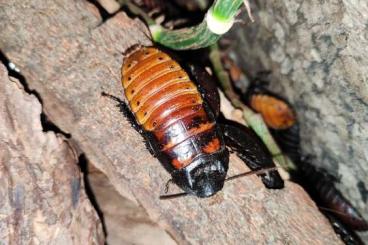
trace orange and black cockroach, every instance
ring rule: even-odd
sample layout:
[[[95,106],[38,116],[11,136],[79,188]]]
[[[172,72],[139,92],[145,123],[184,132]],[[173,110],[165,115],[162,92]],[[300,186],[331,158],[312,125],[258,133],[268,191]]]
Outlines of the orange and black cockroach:
[[[189,194],[201,197],[209,197],[222,189],[225,181],[229,162],[229,152],[226,145],[237,151],[241,159],[245,161],[253,171],[270,168],[271,170],[260,174],[263,182],[269,188],[283,188],[284,182],[275,168],[272,157],[263,144],[250,129],[233,124],[223,124],[216,122],[220,111],[219,95],[216,86],[207,72],[193,65],[181,65],[166,53],[155,47],[143,47],[135,46],[126,53],[121,71],[122,75],[122,83],[127,103],[121,102],[121,108],[124,113],[144,138],[148,148],[153,155],[158,158],[164,167],[172,175],[172,181],[184,190],[184,195]]]
[[[295,162],[298,162],[300,158],[300,146],[299,125],[295,111],[289,102],[285,99],[267,89],[264,84],[267,82],[255,80],[251,85],[243,97],[243,99],[249,107],[260,114],[269,128],[271,133],[281,148],[283,152]]]

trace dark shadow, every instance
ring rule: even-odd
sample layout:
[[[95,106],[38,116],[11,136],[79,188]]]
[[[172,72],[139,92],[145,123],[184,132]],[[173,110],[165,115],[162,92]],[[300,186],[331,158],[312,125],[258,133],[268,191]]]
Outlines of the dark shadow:
[[[85,155],[86,154],[81,154],[78,159],[78,164],[82,173],[83,173],[83,179],[85,187],[85,190],[86,194],[92,205],[96,211],[98,216],[101,221],[103,230],[104,236],[107,237],[107,231],[103,213],[97,202],[95,195],[91,187],[88,177],[89,172],[88,167],[89,165],[88,160]]]
[[[0,60],[7,69],[8,71],[8,75],[17,79],[22,85],[24,89],[27,93],[35,96],[41,104],[42,105],[43,105],[43,101],[39,93],[35,90],[30,88],[27,82],[25,77],[19,72],[15,70],[10,67],[10,60],[6,57],[4,53],[0,51]],[[43,112],[42,111],[40,118],[42,127],[44,132],[52,131],[56,133],[57,134],[61,134],[65,136],[63,137],[70,138],[71,134],[65,132],[48,119],[47,115]]]

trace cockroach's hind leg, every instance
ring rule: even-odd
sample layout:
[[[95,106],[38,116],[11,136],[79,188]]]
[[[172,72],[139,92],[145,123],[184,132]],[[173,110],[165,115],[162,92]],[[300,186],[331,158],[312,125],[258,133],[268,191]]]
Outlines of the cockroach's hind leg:
[[[144,142],[147,149],[153,157],[157,157],[157,156],[154,149],[153,148],[149,141],[145,139],[145,140]]]
[[[225,143],[231,149],[238,155],[240,159],[244,161],[247,166],[253,171],[261,169],[275,166],[271,154],[263,143],[252,130],[242,125],[235,122],[229,121],[225,123],[220,124],[224,135]],[[284,187],[284,182],[276,169],[267,173],[261,175],[262,180],[264,184],[267,188],[274,189],[280,189]]]
[[[143,133],[143,132],[140,125],[137,123],[133,114],[130,110],[129,106],[124,101],[117,97],[113,95],[103,92],[102,91],[101,96],[103,96],[109,98],[114,101],[117,102],[117,105],[116,105],[127,119],[129,122],[133,127],[133,128],[141,134]]]

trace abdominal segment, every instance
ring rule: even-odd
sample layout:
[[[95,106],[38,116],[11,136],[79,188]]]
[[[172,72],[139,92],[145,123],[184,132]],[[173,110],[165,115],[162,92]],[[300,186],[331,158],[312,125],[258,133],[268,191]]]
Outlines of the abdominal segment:
[[[126,97],[137,122],[143,129],[152,133],[155,137],[160,150],[163,154],[167,155],[175,169],[180,169],[185,167],[191,163],[195,158],[203,154],[210,154],[219,150],[223,145],[213,117],[209,116],[197,87],[190,79],[187,73],[181,68],[179,64],[166,54],[157,49],[144,47],[131,53],[124,62],[122,69],[122,81]]]

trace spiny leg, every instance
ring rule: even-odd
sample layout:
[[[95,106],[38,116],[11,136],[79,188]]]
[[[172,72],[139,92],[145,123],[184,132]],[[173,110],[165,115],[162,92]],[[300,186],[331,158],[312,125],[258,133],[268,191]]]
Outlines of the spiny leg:
[[[129,107],[126,102],[115,96],[104,92],[102,92],[101,95],[108,98],[113,100],[113,101],[117,102],[117,107],[121,108],[120,109],[120,110],[130,123],[135,130],[141,134],[144,138],[144,142],[146,146],[146,147],[153,156],[156,157],[155,151],[154,150],[144,131],[141,126],[137,123],[134,115],[131,111]]]
[[[251,170],[255,171],[263,168],[274,167],[275,165],[272,159],[271,155],[263,143],[259,139],[254,132],[250,129],[240,124],[231,121],[227,121],[226,124],[220,124],[224,135],[226,145],[232,149],[239,157],[240,159],[244,161]],[[261,177],[263,182],[267,188],[275,189],[279,189],[284,187],[284,182],[276,169],[265,174],[262,174]]]

